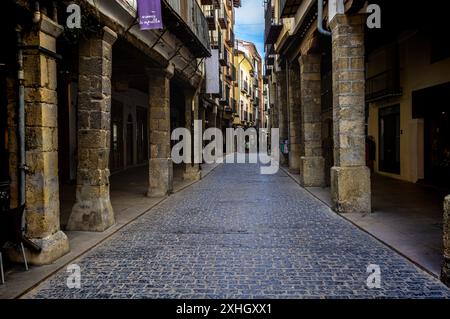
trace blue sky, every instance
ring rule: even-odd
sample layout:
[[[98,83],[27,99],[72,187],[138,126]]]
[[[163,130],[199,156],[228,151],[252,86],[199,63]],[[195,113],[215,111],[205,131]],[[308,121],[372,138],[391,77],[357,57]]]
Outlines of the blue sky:
[[[264,57],[264,13],[263,0],[241,0],[242,6],[239,8],[235,9],[236,16],[235,17],[235,34],[237,39],[246,40],[254,43],[256,46],[261,57]]]

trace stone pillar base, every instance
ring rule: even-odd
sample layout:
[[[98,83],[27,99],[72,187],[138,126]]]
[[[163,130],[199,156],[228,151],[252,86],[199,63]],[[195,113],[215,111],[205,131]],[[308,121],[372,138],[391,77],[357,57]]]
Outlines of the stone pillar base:
[[[82,194],[77,195],[78,199],[73,208],[66,229],[68,230],[101,232],[104,231],[115,224],[114,212],[110,200],[109,193],[104,195],[92,196],[98,191],[98,187],[82,186],[82,190],[77,190],[77,192],[85,192],[87,193],[91,192],[90,196],[86,193],[87,197]]]
[[[149,160],[149,188],[147,194],[148,197],[160,197],[165,196],[173,192],[173,163],[171,158],[163,158],[165,159],[157,158],[153,158]]]
[[[300,157],[300,179],[302,187],[324,187],[325,183],[325,174],[324,169],[325,161],[322,156],[318,156],[314,157]]]
[[[183,179],[186,180],[197,181],[201,179],[201,173],[197,164],[194,166],[193,166],[189,164],[185,164],[187,165],[183,174]]]
[[[371,195],[370,170],[365,166],[358,166],[354,167],[331,167],[331,193],[333,204],[333,209],[339,213],[371,213]]]
[[[27,263],[34,265],[43,265],[50,264],[57,259],[69,252],[69,241],[67,237],[64,232],[59,231],[47,237],[38,239],[30,239],[35,243],[42,248],[41,252],[39,253],[32,252],[27,249],[26,250]],[[14,248],[12,247],[8,249],[7,253],[11,261],[19,263],[23,263],[23,257],[20,248]]]

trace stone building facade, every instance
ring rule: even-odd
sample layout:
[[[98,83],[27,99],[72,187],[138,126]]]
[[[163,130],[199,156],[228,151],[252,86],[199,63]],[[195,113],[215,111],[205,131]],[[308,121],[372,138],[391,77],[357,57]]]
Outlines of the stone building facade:
[[[292,172],[300,175],[301,184],[308,188],[330,186],[332,206],[339,213],[370,213],[372,209],[372,174],[378,174],[415,183],[419,182],[450,190],[448,165],[450,158],[448,133],[450,96],[446,92],[449,85],[450,48],[443,34],[446,9],[436,10],[432,4],[405,8],[392,1],[316,1],[272,0],[266,2],[265,48],[266,76],[270,99],[271,126],[280,128],[280,143],[287,141],[289,151],[281,160]],[[449,241],[448,204],[446,199],[444,225],[444,261],[442,279],[448,284]],[[373,25],[373,7],[381,12],[381,29]],[[318,18],[318,3],[323,5],[323,16]]]
[[[142,31],[136,22],[137,2],[133,0],[73,1],[81,7],[82,21],[81,29],[69,29],[65,23],[68,16],[65,2],[38,1],[33,6],[30,1],[8,1],[4,3],[1,17],[5,48],[0,55],[1,110],[1,177],[0,186],[2,210],[25,203],[25,235],[42,249],[38,252],[27,250],[27,256],[30,263],[39,265],[51,263],[71,249],[64,230],[103,231],[115,224],[115,215],[110,199],[110,172],[138,165],[148,165],[148,197],[168,196],[173,188],[173,165],[171,159],[171,129],[182,126],[192,129],[192,120],[201,119],[199,97],[202,93],[204,81],[203,60],[211,55],[206,19],[200,1],[161,1],[164,29]],[[60,217],[60,201],[66,187],[74,183],[75,193],[74,204],[63,226]],[[186,165],[182,167],[183,179],[196,179],[200,178],[199,165]],[[12,259],[22,260],[13,249],[10,254]]]
[[[231,127],[233,119],[234,103],[232,96],[232,92],[236,82],[234,71],[233,58],[235,51],[235,37],[234,32],[235,10],[241,6],[241,0],[201,0],[202,8],[208,21],[209,35],[212,50],[217,50],[219,83],[219,91],[216,93],[202,95],[201,102],[202,106],[202,117],[205,121],[205,127],[216,127],[225,131],[226,127]]]

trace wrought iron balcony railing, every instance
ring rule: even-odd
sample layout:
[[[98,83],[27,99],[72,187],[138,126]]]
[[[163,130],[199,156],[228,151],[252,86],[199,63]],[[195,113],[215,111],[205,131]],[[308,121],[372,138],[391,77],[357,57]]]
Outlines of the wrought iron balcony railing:
[[[221,48],[221,50],[219,56],[219,62],[221,66],[229,66],[228,50],[223,46],[223,42],[221,45],[219,44]]]
[[[248,89],[248,83],[245,79],[243,82],[242,80],[241,86],[241,90],[243,93],[247,93],[249,92]]]
[[[211,55],[210,50],[210,45],[208,29],[208,23],[198,3],[194,0],[162,0],[163,8],[163,22],[167,28],[181,40],[186,42],[186,47],[187,45],[196,57],[207,57]],[[186,5],[181,5],[182,1]]]
[[[218,21],[221,28],[223,29],[227,28],[227,15],[225,7],[223,3],[223,2],[220,3],[220,7],[218,10]]]
[[[271,4],[271,2],[269,2],[266,7],[265,16],[265,35],[264,40],[265,44],[271,44],[275,43],[283,27],[281,22],[278,17],[275,17],[275,13],[274,8]]]
[[[229,47],[233,48],[234,46],[235,39],[234,32],[230,30],[227,38],[226,42]]]
[[[333,106],[333,100],[332,79],[332,73],[331,71],[326,74],[322,76],[321,85],[321,107],[323,111],[325,111],[330,110]]]
[[[203,9],[204,14],[207,21],[209,30],[216,30],[216,9],[211,5],[209,6],[204,6]]]
[[[380,73],[367,79],[366,80],[366,101],[371,102],[389,97],[402,96],[402,88],[400,87],[399,72],[399,68],[393,68]]]

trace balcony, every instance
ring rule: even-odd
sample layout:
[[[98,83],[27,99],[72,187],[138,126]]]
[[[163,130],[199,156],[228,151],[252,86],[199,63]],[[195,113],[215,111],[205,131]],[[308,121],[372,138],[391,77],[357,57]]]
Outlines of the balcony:
[[[200,1],[201,5],[217,5],[220,0],[202,0]]]
[[[276,58],[272,55],[268,55],[270,56],[266,56],[266,66],[274,65],[275,59]]]
[[[232,70],[231,68],[227,68],[226,73],[225,71],[225,76],[227,80],[231,82],[232,80],[233,82],[233,75]]]
[[[225,107],[228,106],[229,108],[230,104],[230,88],[226,85],[225,84],[223,91],[225,94],[220,98],[219,103],[221,105]]]
[[[280,13],[281,11],[280,17],[283,18],[287,18],[295,16],[296,13],[300,5],[303,1],[304,0],[280,0]]]
[[[228,36],[226,40],[226,44],[231,48],[235,47],[234,46],[235,39],[234,32],[230,30]]]
[[[266,43],[265,48],[266,55],[270,55],[275,54],[275,52],[274,45],[272,44],[267,44]]]
[[[399,68],[393,68],[380,73],[367,79],[366,80],[366,102],[372,102],[383,99],[391,97],[402,96],[402,88],[400,87],[399,74]]]
[[[248,94],[249,91],[248,86],[248,82],[245,80],[241,82],[241,92],[246,93],[244,94]]]
[[[227,49],[223,47],[223,42],[221,47],[222,49],[219,55],[219,62],[221,66],[228,66],[228,51]]]
[[[223,106],[228,106],[229,104],[229,99],[226,97],[222,97],[221,99],[220,97],[219,104]]]
[[[276,41],[283,27],[279,19],[274,16],[274,7],[269,4],[266,8],[265,15],[265,32],[264,43],[267,44],[274,44]]]
[[[205,17],[207,21],[209,30],[216,30],[216,18],[215,20],[216,15],[216,11],[213,6],[206,6],[204,10]]]
[[[233,98],[231,98],[231,108],[233,113],[237,113],[237,101]]]
[[[194,0],[162,0],[163,20],[166,27],[181,40],[185,41],[185,44],[196,57],[207,57],[211,56],[210,49],[210,44],[208,30],[208,23],[197,1]],[[184,5],[180,6],[182,1]]]
[[[210,45],[212,49],[219,49],[219,39],[218,35],[212,32],[210,32]]]
[[[223,4],[223,2],[220,3],[220,7],[218,10],[218,20],[219,24],[222,29],[226,29],[227,27],[227,14],[225,8]]]

